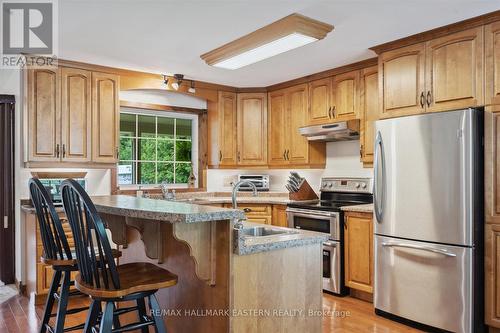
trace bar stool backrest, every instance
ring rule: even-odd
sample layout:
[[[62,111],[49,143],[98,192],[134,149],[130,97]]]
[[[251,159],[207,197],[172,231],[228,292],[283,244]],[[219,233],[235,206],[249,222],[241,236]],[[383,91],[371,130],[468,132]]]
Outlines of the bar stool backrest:
[[[120,288],[120,281],[110,245],[103,222],[90,198],[82,186],[72,179],[65,179],[61,185],[61,190],[63,203],[71,228],[74,237],[76,256],[78,267],[82,280],[87,284],[97,288],[101,288],[109,290]]]
[[[34,206],[39,224],[40,234],[42,241],[45,259],[54,260],[69,260],[73,259],[64,229],[57,213],[50,195],[38,178],[31,178],[29,181],[29,186],[30,196]]]

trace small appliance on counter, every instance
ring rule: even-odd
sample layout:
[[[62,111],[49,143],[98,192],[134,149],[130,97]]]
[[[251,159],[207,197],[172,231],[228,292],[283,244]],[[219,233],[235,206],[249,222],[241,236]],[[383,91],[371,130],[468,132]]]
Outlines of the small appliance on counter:
[[[62,182],[65,179],[61,178],[42,178],[44,179],[39,179],[41,183],[42,183],[49,193],[54,204],[54,206],[62,206],[62,200],[60,190],[60,186]],[[83,178],[77,178],[79,179],[75,179],[85,190],[86,188],[86,180]]]
[[[270,186],[269,175],[238,175],[238,182],[242,180],[244,180],[248,181],[252,183],[257,187],[257,191],[269,191]],[[251,186],[247,184],[242,184],[239,188],[240,191],[251,191],[253,190]]]
[[[338,295],[346,295],[348,291],[344,284],[344,251],[343,247],[344,241],[343,213],[340,207],[361,204],[373,203],[372,186],[372,179],[368,178],[323,178],[321,184],[321,194],[319,200],[313,200],[289,203],[287,209],[287,217],[289,227],[303,230],[307,230],[329,234],[329,240],[323,244],[323,287],[324,291]]]

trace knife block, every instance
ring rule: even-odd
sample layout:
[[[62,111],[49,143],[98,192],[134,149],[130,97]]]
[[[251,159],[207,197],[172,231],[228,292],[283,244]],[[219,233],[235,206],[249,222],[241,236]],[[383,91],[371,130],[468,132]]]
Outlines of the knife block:
[[[289,192],[289,199],[292,200],[297,201],[310,200],[314,200],[318,199],[318,197],[307,181],[308,180],[304,180],[304,181],[297,192]]]

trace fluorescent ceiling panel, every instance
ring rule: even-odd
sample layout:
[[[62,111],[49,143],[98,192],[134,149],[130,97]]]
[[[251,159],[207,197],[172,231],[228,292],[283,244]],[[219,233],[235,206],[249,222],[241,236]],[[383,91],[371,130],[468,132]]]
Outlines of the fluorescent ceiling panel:
[[[216,67],[234,70],[263,60],[288,51],[300,47],[318,40],[317,38],[312,37],[297,33],[293,33],[271,42],[263,45],[217,63],[212,65]]]

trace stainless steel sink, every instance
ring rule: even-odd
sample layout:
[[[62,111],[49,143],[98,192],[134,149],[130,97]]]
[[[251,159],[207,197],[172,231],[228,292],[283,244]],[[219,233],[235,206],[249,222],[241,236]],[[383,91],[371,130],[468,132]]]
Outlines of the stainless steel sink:
[[[297,234],[298,232],[299,231],[291,230],[287,230],[274,228],[260,227],[252,227],[250,228],[244,228],[240,230],[240,232],[241,236],[246,237],[258,237],[273,236],[278,235],[293,234]]]

